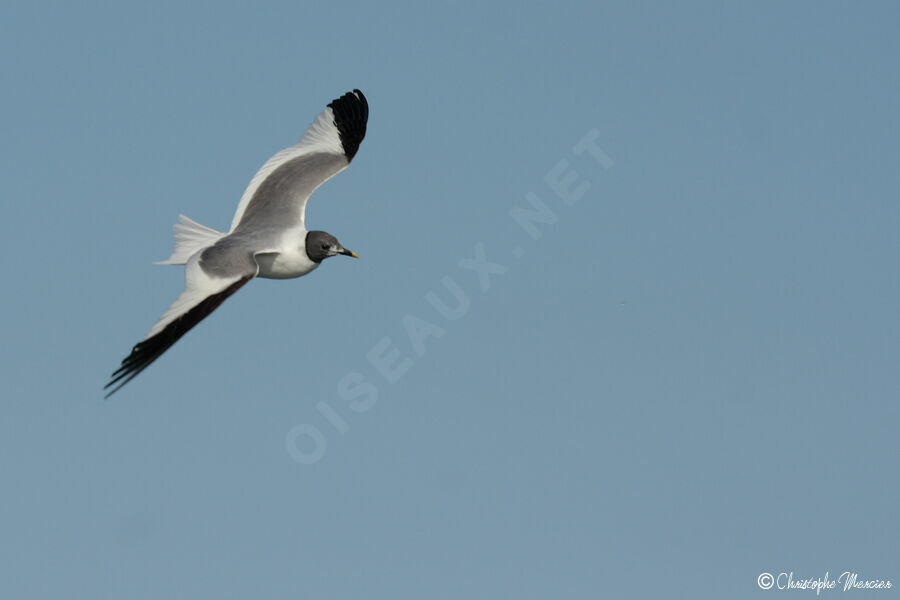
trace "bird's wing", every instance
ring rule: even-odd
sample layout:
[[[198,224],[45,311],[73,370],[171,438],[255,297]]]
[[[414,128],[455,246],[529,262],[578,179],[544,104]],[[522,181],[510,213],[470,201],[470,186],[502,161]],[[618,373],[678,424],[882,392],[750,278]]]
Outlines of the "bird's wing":
[[[218,244],[195,254],[188,262],[185,268],[185,289],[160,318],[142,341],[136,345],[114,373],[104,389],[113,388],[105,396],[110,396],[145,369],[190,330],[257,274],[258,266],[252,253],[243,249]]]
[[[242,196],[232,222],[231,232],[240,227],[251,228],[305,226],[305,209],[308,198],[316,188],[349,165],[365,135],[368,116],[368,104],[362,92],[357,89],[334,100],[320,113],[306,131],[298,143],[275,154],[256,173]]]

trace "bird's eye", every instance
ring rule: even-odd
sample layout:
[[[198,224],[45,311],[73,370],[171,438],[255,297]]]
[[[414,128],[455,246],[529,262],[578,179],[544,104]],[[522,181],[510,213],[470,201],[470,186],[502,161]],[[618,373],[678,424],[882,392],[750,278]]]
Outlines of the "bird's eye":
[[[330,246],[328,245],[330,244],[323,243],[321,247],[324,250],[328,250]]]

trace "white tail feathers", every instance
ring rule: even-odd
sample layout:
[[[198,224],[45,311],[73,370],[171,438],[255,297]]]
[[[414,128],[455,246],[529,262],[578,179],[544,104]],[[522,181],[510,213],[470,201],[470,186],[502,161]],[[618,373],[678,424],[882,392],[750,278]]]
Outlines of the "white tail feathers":
[[[178,215],[179,222],[173,225],[175,242],[173,252],[167,260],[157,262],[154,264],[175,265],[184,265],[192,255],[203,248],[212,245],[226,234],[200,224],[183,215]]]

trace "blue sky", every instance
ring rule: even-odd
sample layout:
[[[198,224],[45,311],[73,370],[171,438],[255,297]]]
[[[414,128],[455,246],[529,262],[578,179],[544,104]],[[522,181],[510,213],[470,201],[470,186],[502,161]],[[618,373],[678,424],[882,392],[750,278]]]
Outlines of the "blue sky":
[[[855,570],[861,578],[898,580],[900,290],[897,274],[900,173],[897,4],[766,3],[322,4],[279,3],[95,4],[10,3],[0,9],[4,202],[2,347],[4,418],[0,427],[0,596],[12,598],[526,598],[758,596],[760,572],[815,578]],[[351,168],[322,187],[309,204],[307,223],[333,233],[362,259],[335,259],[301,280],[251,282],[110,401],[101,400],[106,377],[181,290],[182,271],[150,263],[167,257],[178,213],[224,230],[251,175],[272,153],[292,143],[329,100],[358,86],[372,107],[367,136]],[[511,215],[541,202],[545,222],[523,228]]]

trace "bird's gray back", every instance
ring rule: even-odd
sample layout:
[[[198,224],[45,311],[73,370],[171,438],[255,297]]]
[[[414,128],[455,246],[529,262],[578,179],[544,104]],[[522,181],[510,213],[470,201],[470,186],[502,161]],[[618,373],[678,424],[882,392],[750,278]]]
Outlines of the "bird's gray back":
[[[251,274],[255,275],[258,267],[254,257],[256,253],[271,247],[276,243],[279,236],[277,231],[258,230],[256,236],[241,235],[236,232],[219,240],[213,245],[202,251],[199,264],[205,273],[212,276],[226,278]]]

